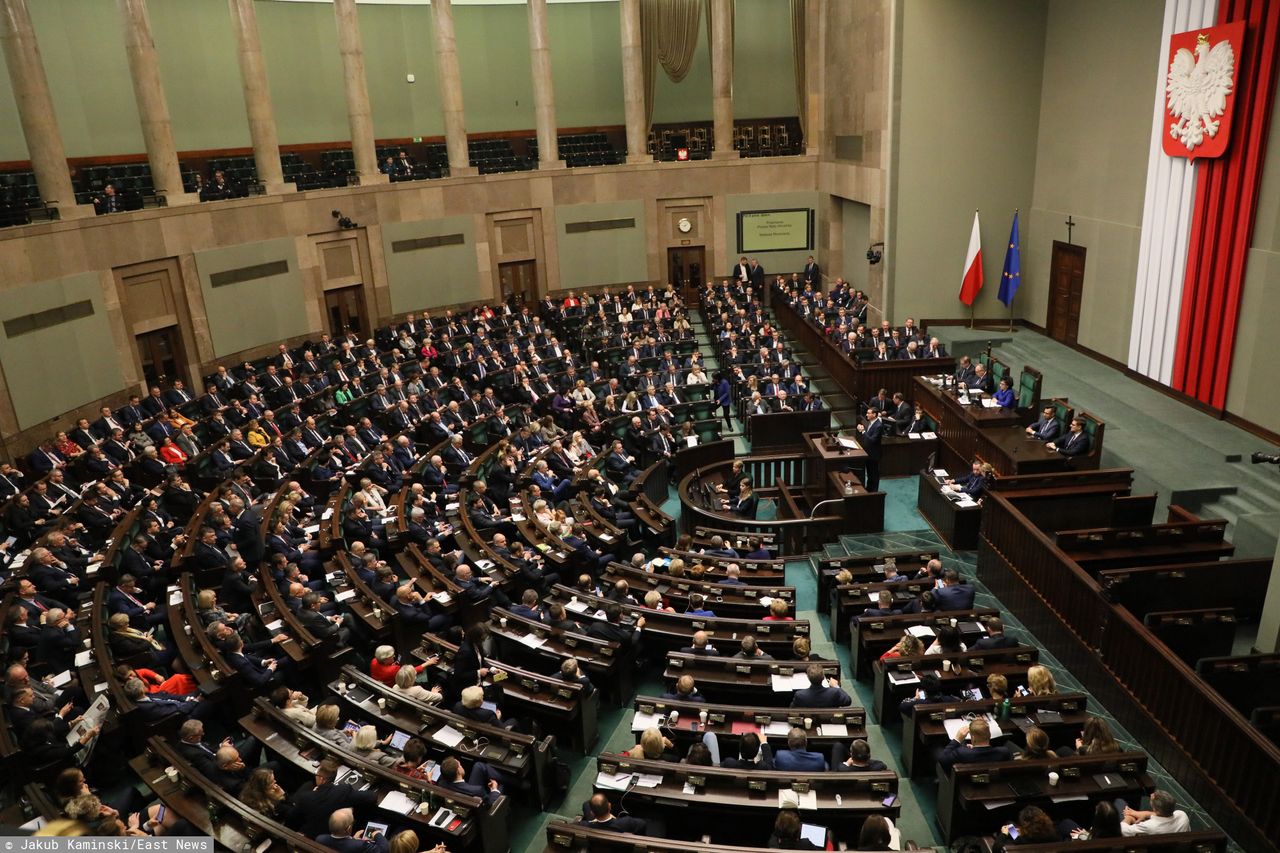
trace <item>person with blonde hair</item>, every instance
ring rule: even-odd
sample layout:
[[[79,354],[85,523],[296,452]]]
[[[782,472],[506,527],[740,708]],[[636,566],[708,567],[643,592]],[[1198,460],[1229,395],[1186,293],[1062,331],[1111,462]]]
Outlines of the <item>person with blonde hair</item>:
[[[772,600],[769,606],[769,615],[764,617],[764,621],[795,621],[789,614],[789,607],[786,601],[779,597]]]
[[[1027,678],[1028,689],[1032,696],[1049,696],[1057,693],[1056,682],[1050,670],[1041,665],[1033,665],[1028,669]]]
[[[347,733],[339,727],[340,717],[339,707],[335,704],[322,704],[315,710],[315,727],[317,734],[335,744],[341,746],[346,747],[350,745],[350,739]]]
[[[365,725],[358,729],[352,738],[351,747],[357,755],[381,765],[390,767],[399,763],[399,759],[382,751],[379,747],[388,744],[391,739],[391,735],[379,740],[377,730],[373,725]]]
[[[642,732],[638,743],[625,753],[632,758],[651,760],[660,760],[675,763],[679,761],[679,757],[672,752],[674,745],[672,741],[664,736],[658,727],[649,727]]]
[[[396,675],[393,691],[419,701],[434,704],[440,702],[443,694],[435,690],[425,688],[417,683],[418,671],[413,665],[406,664],[401,666]]]

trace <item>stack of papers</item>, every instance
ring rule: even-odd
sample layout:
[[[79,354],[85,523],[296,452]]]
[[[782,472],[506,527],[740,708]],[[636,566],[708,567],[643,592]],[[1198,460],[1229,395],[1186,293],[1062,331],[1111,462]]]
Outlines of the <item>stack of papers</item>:
[[[985,408],[997,408],[999,405],[997,401],[993,398],[984,398],[982,401],[982,406]]]
[[[775,692],[785,692],[809,687],[809,683],[807,675],[802,672],[787,676],[774,673],[771,677],[772,690]]]
[[[922,438],[927,439],[937,439],[937,433],[930,431],[921,434]]]
[[[959,729],[969,725],[971,721],[955,718],[948,718],[943,721],[944,726],[948,735],[951,739],[955,739]],[[1003,736],[1003,732],[998,723],[989,715],[985,715],[985,718],[989,724],[990,728],[990,733],[992,740]]]
[[[417,804],[398,789],[394,789],[388,793],[379,803],[380,807],[397,813],[403,815],[407,815],[415,808]]]
[[[588,605],[581,601],[570,601],[564,605],[566,609],[578,613],[585,613],[588,609]]]
[[[919,677],[913,672],[901,672],[892,670],[887,673],[888,680],[895,685],[907,685],[920,683]]]
[[[345,591],[336,593],[333,599],[338,602],[349,600],[355,597],[356,593],[356,589],[349,589]]]
[[[658,774],[637,774],[635,777],[635,783],[637,787],[648,788],[655,788],[662,783],[663,779],[662,775]]]
[[[773,721],[763,727],[762,732],[766,737],[772,736],[785,737],[789,734],[791,726],[785,721]]]
[[[432,739],[450,748],[458,745],[464,738],[461,732],[448,725],[446,725],[441,728],[431,735]]]
[[[819,726],[819,734],[825,737],[839,737],[843,738],[848,736],[848,728],[846,724],[838,723],[824,723]]]
[[[531,648],[536,649],[541,647],[546,644],[546,639],[533,634],[527,634],[519,637],[519,642]]]
[[[654,713],[645,713],[637,711],[633,718],[631,728],[633,732],[641,732],[653,727],[658,727],[662,719],[661,715]]]
[[[931,627],[924,625],[910,626],[906,632],[920,639],[930,638],[934,637],[935,633]]]

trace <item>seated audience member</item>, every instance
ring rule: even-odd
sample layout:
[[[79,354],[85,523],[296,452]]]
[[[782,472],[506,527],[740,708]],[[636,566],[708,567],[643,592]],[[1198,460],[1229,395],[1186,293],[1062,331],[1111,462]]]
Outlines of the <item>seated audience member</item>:
[[[852,698],[840,687],[837,679],[833,676],[825,676],[822,664],[812,663],[806,669],[806,675],[809,681],[809,687],[794,691],[791,708],[828,708],[845,707],[852,704]]]
[[[590,828],[640,835],[647,835],[647,824],[643,819],[629,816],[617,817],[612,814],[610,802],[604,794],[597,793],[592,796],[584,806],[581,824]]]
[[[661,730],[656,727],[649,727],[642,732],[638,743],[626,751],[626,755],[634,758],[675,763],[679,761],[679,757],[674,753],[674,743],[662,734]]]
[[[1061,839],[1082,840],[1117,838],[1122,836],[1122,814],[1111,801],[1102,800],[1096,804],[1091,825],[1088,829],[1081,828],[1077,822],[1068,818],[1058,823],[1058,831]]]
[[[354,832],[354,811],[350,808],[341,808],[332,812],[329,817],[327,833],[319,834],[316,838],[317,842],[340,853],[388,853],[388,840],[381,831],[371,832],[371,837],[366,837],[364,829]]]
[[[887,770],[887,765],[882,761],[871,758],[870,747],[866,740],[856,739],[846,748],[842,741],[833,746],[832,761],[832,766],[835,771],[856,772],[874,772]]]
[[[979,639],[972,645],[971,650],[1011,648],[1018,645],[1017,641],[1005,635],[1003,621],[998,617],[993,616],[986,620],[985,625],[988,632],[986,636]]]
[[[1014,756],[1016,760],[1036,760],[1056,757],[1050,748],[1050,743],[1047,733],[1037,726],[1033,726],[1025,731],[1026,746]]]
[[[944,748],[938,758],[939,764],[948,769],[956,763],[982,763],[1006,761],[1011,760],[1011,752],[1007,745],[992,746],[990,742],[990,726],[985,719],[979,718],[959,728],[954,737]]]
[[[782,809],[776,819],[773,831],[768,840],[767,847],[771,849],[804,850],[818,850],[823,849],[801,835],[802,821],[798,812],[794,809]]]
[[[740,646],[740,651],[733,656],[735,659],[758,660],[772,660],[772,657],[759,648],[757,639],[754,634],[748,634],[742,638]]]
[[[972,609],[975,596],[975,588],[970,584],[963,584],[957,571],[949,568],[943,571],[942,576],[943,585],[931,591],[937,611],[955,611]]]
[[[696,683],[692,675],[684,674],[677,679],[674,691],[668,691],[663,694],[663,699],[693,702],[705,702],[704,697],[696,690]]]
[[[1088,454],[1091,448],[1091,440],[1089,435],[1084,432],[1084,420],[1078,416],[1071,420],[1069,433],[1060,440],[1046,442],[1046,448],[1056,452],[1065,457],[1071,458]]]
[[[774,755],[775,769],[780,771],[801,772],[818,772],[828,770],[828,764],[822,753],[807,750],[807,737],[804,730],[798,727],[793,727],[788,734],[786,749],[777,750]]]
[[[695,632],[691,646],[685,647],[680,649],[681,653],[705,656],[719,656],[719,651],[709,643],[709,636],[706,631],[699,630]]]
[[[882,661],[900,657],[911,657],[923,654],[924,648],[922,641],[914,635],[905,632],[897,643],[880,657]]]
[[[1055,408],[1053,404],[1043,407],[1040,418],[1033,424],[1025,428],[1025,433],[1030,437],[1043,442],[1053,441],[1059,434],[1060,425],[1055,415]]]
[[[1061,841],[1055,824],[1043,810],[1036,806],[1026,806],[1019,813],[1016,824],[1006,824],[995,838],[992,849],[997,853],[1009,845],[1052,843]]]
[[[1033,696],[1048,696],[1057,694],[1056,682],[1050,670],[1041,665],[1034,665],[1028,668],[1027,677],[1028,692]]]
[[[1103,719],[1094,715],[1090,715],[1086,718],[1081,737],[1076,739],[1074,752],[1081,755],[1089,755],[1112,754],[1124,751],[1122,745],[1117,742],[1107,722]],[[1061,749],[1059,754],[1070,754],[1073,750],[1067,749]]]

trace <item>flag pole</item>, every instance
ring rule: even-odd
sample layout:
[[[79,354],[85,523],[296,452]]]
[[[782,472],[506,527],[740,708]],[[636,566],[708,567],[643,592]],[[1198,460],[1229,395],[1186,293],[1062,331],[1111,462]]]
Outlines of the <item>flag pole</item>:
[[[974,299],[969,302],[969,327],[971,330],[975,328],[975,314],[974,301],[976,301],[976,293]],[[979,209],[975,209],[975,217],[979,216]]]
[[[1010,298],[1008,307],[1009,313],[1009,323],[1008,330],[1011,335],[1014,331],[1013,310],[1012,303],[1014,298]],[[1020,212],[1018,208],[1015,208],[1015,221],[1016,221]],[[1020,257],[1020,244],[1018,247],[1019,255]],[[1020,230],[1019,232],[1019,244],[1020,242]],[[1020,275],[1020,263],[1019,265],[1019,277]]]

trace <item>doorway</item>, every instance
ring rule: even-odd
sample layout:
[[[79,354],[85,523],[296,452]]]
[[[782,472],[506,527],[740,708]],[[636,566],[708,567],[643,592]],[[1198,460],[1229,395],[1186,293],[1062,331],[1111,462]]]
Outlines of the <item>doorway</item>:
[[[537,272],[535,259],[499,263],[499,277],[502,301],[514,305],[530,304],[537,299]]]
[[[176,379],[185,379],[187,370],[178,327],[172,326],[137,335],[135,340],[139,354],[143,377],[148,387],[166,387]]]
[[[668,258],[669,282],[688,304],[695,301],[703,283],[705,251],[703,246],[668,248]]]
[[[1082,301],[1083,279],[1086,255],[1085,247],[1054,241],[1052,251],[1050,277],[1051,287],[1047,326],[1050,337],[1062,343],[1075,344],[1077,340]]]
[[[326,291],[324,295],[330,335],[336,339],[343,335],[349,330],[356,332],[363,340],[370,334],[367,325],[367,315],[362,284]]]

